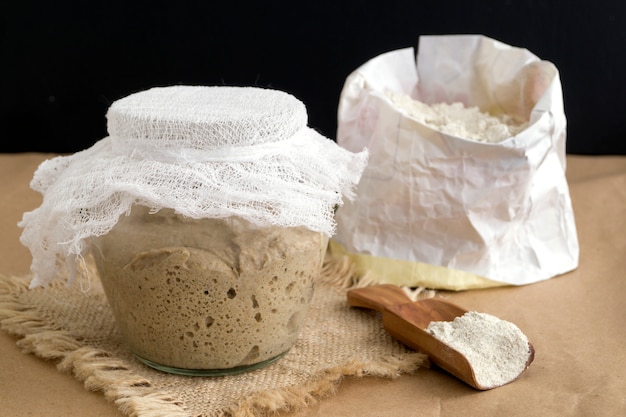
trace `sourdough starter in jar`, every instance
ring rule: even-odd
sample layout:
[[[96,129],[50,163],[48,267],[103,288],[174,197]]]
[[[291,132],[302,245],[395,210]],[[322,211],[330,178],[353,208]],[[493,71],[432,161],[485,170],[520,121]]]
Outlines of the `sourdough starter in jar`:
[[[264,365],[282,356],[295,342],[313,292],[314,280],[319,274],[327,241],[325,235],[304,228],[256,227],[239,218],[219,219],[187,219],[166,208],[151,214],[146,207],[134,206],[131,216],[122,216],[116,226],[106,235],[94,240],[94,254],[107,296],[125,339],[134,353],[142,360],[157,369],[186,374],[229,374]]]
[[[36,172],[31,186],[44,195],[42,207],[24,215],[22,241],[33,253],[33,286],[43,285],[66,273],[70,282],[82,276],[84,256],[93,255],[105,292],[125,344],[146,364],[162,371],[192,375],[223,375],[255,369],[277,360],[293,346],[308,309],[316,279],[319,275],[328,238],[336,231],[333,210],[342,204],[344,197],[351,198],[367,161],[367,150],[353,154],[307,126],[308,117],[304,103],[286,92],[252,87],[169,86],[149,89],[114,101],[107,112],[108,136],[82,152],[46,161]]]

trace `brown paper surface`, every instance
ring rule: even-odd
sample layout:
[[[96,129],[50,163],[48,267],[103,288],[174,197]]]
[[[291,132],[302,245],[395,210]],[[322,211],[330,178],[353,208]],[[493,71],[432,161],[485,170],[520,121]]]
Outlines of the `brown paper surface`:
[[[449,299],[469,309],[486,312],[514,322],[528,335],[537,350],[535,360],[518,381],[494,390],[479,392],[436,369],[421,369],[417,373],[390,380],[370,377],[345,379],[336,394],[300,412],[281,415],[295,417],[323,416],[368,417],[397,416],[518,416],[541,415],[578,416],[607,416],[626,415],[626,352],[623,343],[626,339],[626,304],[621,300],[626,292],[626,235],[626,157],[592,157],[568,156],[568,176],[581,249],[580,266],[573,272],[542,282],[522,287],[505,287],[444,294]],[[0,331],[0,416],[121,416],[114,406],[97,393],[87,391],[78,380],[56,370],[53,364],[20,352],[13,337]],[[0,273],[22,275],[28,273],[30,254],[19,242],[20,230],[16,225],[23,213],[36,207],[41,197],[27,186],[38,164],[51,155],[35,154],[0,155]]]

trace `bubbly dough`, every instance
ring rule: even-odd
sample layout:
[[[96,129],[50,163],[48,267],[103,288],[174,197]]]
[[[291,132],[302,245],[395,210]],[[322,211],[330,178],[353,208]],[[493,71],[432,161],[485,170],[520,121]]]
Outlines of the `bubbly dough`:
[[[142,358],[158,364],[181,369],[224,369],[254,364],[271,359],[287,351],[295,342],[313,293],[314,282],[319,274],[326,242],[325,236],[302,228],[257,228],[240,219],[186,219],[166,209],[151,215],[142,207],[135,207],[131,216],[122,218],[112,231],[94,241],[94,254],[106,294],[122,333],[133,352]]]

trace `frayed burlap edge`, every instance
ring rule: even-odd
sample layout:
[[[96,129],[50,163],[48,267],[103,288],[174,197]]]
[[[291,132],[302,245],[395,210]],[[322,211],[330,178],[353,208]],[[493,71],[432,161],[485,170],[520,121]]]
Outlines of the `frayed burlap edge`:
[[[132,417],[190,417],[183,404],[172,395],[152,387],[150,381],[136,374],[121,361],[105,351],[84,345],[62,329],[51,327],[46,318],[37,316],[35,308],[18,303],[18,294],[28,290],[30,277],[8,277],[0,274],[0,329],[19,338],[17,344],[23,352],[55,362],[59,371],[71,374],[85,385],[87,389],[96,392],[102,392],[106,399],[114,403],[123,414]],[[252,417],[286,411],[300,410],[334,394],[345,377],[373,376],[391,378],[415,372],[420,366],[428,366],[427,356],[417,351],[398,357],[388,357],[383,360],[366,362],[354,360],[337,367],[325,370],[307,383],[300,386],[264,391],[243,400],[232,409],[222,411],[212,417]],[[340,291],[372,284],[367,276],[356,276],[351,262],[347,256],[327,258],[322,271],[319,284],[332,286]],[[433,292],[425,292],[421,289],[407,289],[407,294],[412,298],[433,296]]]
[[[325,370],[318,378],[302,386],[278,390],[266,390],[240,403],[235,410],[224,412],[223,416],[244,417],[254,417],[282,411],[296,411],[312,405],[322,399],[333,395],[337,390],[342,380],[346,377],[355,377],[374,376],[394,379],[403,374],[410,374],[416,371],[419,367],[427,364],[427,358],[424,354],[415,352],[401,357],[390,358],[385,362],[371,362],[351,361],[335,368]]]
[[[157,416],[188,417],[181,404],[170,395],[153,389],[149,381],[133,373],[124,362],[113,357],[107,352],[88,346],[84,346],[67,332],[50,326],[46,319],[37,315],[34,308],[18,303],[17,299],[20,293],[28,290],[30,277],[7,277],[0,274],[0,329],[19,338],[17,344],[24,353],[29,353],[41,358],[55,362],[60,371],[72,374],[89,390],[103,393],[106,398],[117,406],[121,412],[131,417]]]

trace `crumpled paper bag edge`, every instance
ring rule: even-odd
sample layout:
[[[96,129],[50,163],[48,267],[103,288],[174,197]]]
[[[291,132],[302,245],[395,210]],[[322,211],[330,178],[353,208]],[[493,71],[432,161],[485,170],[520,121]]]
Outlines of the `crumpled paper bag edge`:
[[[510,286],[511,284],[492,280],[485,277],[468,272],[436,265],[429,264],[421,262],[387,258],[373,255],[351,253],[339,242],[331,238],[328,245],[328,253],[332,256],[348,256],[355,267],[355,274],[361,278],[367,274],[369,282],[379,284],[386,283],[409,287],[421,287],[440,290],[462,291],[466,290],[491,288],[495,287]]]

